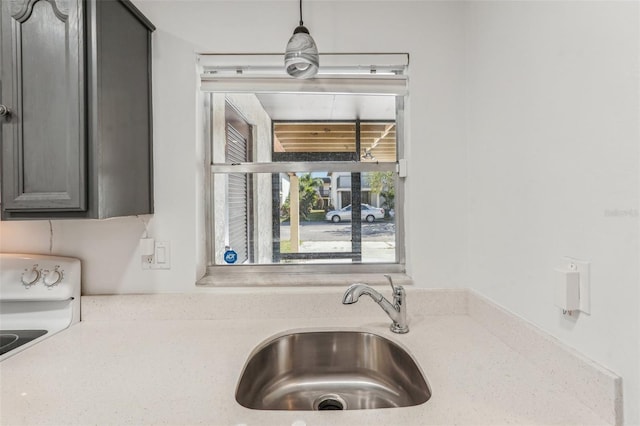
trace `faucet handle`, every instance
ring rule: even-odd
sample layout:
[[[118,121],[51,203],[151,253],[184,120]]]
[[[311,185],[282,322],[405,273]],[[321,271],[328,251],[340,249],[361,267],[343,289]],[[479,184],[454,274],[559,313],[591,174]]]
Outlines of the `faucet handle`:
[[[394,295],[397,293],[398,289],[402,288],[400,286],[396,287],[393,283],[392,278],[390,275],[386,274],[383,276],[386,277],[389,283],[390,284]]]

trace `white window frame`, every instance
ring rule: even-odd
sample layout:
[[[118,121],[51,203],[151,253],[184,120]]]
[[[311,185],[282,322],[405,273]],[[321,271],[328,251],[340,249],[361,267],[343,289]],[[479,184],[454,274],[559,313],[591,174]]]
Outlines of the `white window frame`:
[[[315,79],[303,80],[292,79],[285,74],[282,65],[282,55],[215,55],[203,54],[198,57],[201,74],[201,91],[218,93],[243,92],[250,93],[281,92],[383,94],[396,95],[396,140],[398,162],[374,163],[342,161],[320,162],[283,162],[228,164],[215,164],[211,162],[212,140],[208,138],[205,153],[207,168],[210,172],[205,182],[207,249],[207,274],[198,284],[246,285],[263,284],[274,284],[273,280],[264,279],[265,274],[295,274],[299,278],[305,274],[325,276],[393,273],[404,274],[406,270],[404,205],[405,201],[404,179],[406,168],[405,151],[405,99],[408,93],[407,54],[363,55],[321,55],[322,71]],[[254,173],[309,172],[315,171],[347,171],[351,172],[390,171],[397,172],[395,221],[396,225],[396,263],[319,263],[224,265],[213,264],[213,231],[212,226],[214,197],[211,190],[214,173]],[[209,97],[205,95],[205,124],[208,129],[212,128]],[[336,284],[330,279],[326,279],[322,284]],[[255,279],[251,282],[246,282],[247,274]]]

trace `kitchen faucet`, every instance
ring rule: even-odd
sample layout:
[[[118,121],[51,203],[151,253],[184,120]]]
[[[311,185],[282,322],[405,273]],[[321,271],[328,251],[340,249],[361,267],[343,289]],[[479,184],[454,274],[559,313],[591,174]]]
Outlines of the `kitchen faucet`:
[[[355,283],[349,286],[344,294],[342,304],[352,304],[357,302],[361,295],[365,294],[371,297],[389,316],[393,321],[390,329],[395,333],[403,334],[409,331],[406,318],[406,294],[403,286],[395,286],[390,275],[384,275],[387,279],[393,290],[393,303],[390,302],[378,292],[368,285],[363,283]]]

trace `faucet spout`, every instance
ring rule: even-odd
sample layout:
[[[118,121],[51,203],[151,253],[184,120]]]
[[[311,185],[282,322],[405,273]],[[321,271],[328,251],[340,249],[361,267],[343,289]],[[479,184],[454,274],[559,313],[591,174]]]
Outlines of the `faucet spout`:
[[[363,294],[369,295],[372,299],[378,303],[385,298],[381,294],[368,285],[363,283],[353,283],[347,290],[344,294],[342,304],[351,304],[356,303]]]
[[[392,324],[390,328],[393,332],[403,334],[409,331],[406,318],[406,294],[402,286],[395,286],[391,283],[394,293],[393,303],[389,302],[384,296],[368,285],[363,283],[354,283],[348,287],[344,294],[342,304],[352,304],[357,302],[362,295],[366,295],[370,297],[385,311],[392,321]],[[390,277],[386,277],[391,281]]]

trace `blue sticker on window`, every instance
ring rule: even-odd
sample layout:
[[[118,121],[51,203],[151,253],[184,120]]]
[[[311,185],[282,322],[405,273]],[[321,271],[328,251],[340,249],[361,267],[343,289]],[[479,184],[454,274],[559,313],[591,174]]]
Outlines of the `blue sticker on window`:
[[[237,262],[238,258],[238,257],[237,253],[233,250],[229,249],[231,250],[227,250],[224,254],[224,258],[225,262],[229,264],[233,264]]]

